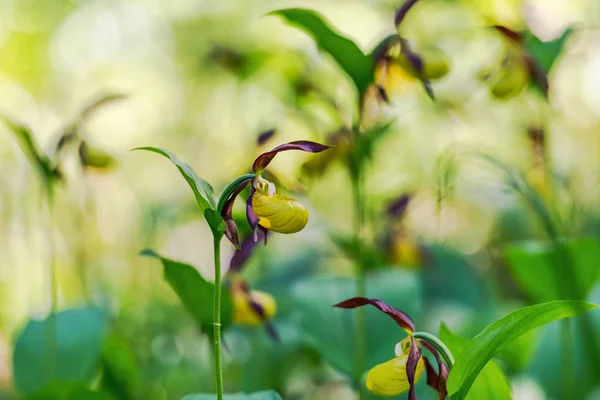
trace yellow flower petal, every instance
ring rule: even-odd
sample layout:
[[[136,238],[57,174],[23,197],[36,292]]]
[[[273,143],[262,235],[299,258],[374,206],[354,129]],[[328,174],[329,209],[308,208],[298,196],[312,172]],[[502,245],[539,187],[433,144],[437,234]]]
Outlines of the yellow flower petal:
[[[409,391],[410,387],[406,371],[406,363],[408,359],[408,355],[395,358],[384,363],[378,365],[371,369],[368,374],[366,380],[367,389],[375,395],[383,397],[389,397],[398,395]],[[417,364],[415,375],[415,384],[419,380],[423,373],[424,367],[424,363],[421,357]]]
[[[249,297],[245,292],[233,292],[234,316],[234,323],[242,325],[257,326],[263,323],[263,318],[252,306],[250,300],[260,305],[263,309],[267,320],[273,317],[276,312],[276,302],[272,295],[268,293],[260,291],[250,291]]]
[[[275,194],[270,195],[257,191],[253,194],[252,201],[252,207],[256,215],[259,219],[259,225],[269,230],[286,234],[295,233],[303,229],[306,225],[308,221],[308,211],[302,204],[291,198]]]

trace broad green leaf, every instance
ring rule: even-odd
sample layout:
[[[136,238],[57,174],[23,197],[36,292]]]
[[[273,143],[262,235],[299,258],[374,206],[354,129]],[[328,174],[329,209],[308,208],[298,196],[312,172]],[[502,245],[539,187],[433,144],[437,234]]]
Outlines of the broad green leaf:
[[[26,395],[32,394],[40,390],[49,384],[57,382],[74,382],[87,383],[96,373],[99,365],[101,346],[107,323],[106,317],[100,310],[90,308],[64,310],[41,321],[31,320],[17,338],[14,350],[13,359],[14,382],[19,391]]]
[[[475,380],[466,398],[468,400],[477,400],[481,399],[492,400],[508,400],[512,398],[510,383],[501,368],[492,360],[483,368]],[[440,330],[440,338],[452,353],[454,357],[458,357],[470,341],[450,331],[448,327],[442,323]]]
[[[269,391],[265,391],[248,394],[244,393],[231,394],[227,394],[223,396],[223,400],[282,400],[281,396],[274,391],[270,390]],[[217,396],[214,394],[192,394],[184,397],[180,400],[216,400]]]
[[[596,304],[573,300],[564,300],[545,303],[519,309],[500,319],[487,327],[471,340],[465,348],[459,355],[453,368],[450,373],[448,381],[448,390],[453,400],[461,400],[465,399],[473,383],[483,368],[496,354],[500,350],[517,338],[530,330],[553,321],[574,316],[598,307]]]
[[[556,277],[556,264],[561,259],[557,254],[557,249],[550,243],[527,241],[513,244],[508,246],[505,254],[511,271],[516,281],[527,295],[537,302],[550,301],[559,298],[560,290]],[[581,238],[561,243],[563,251],[568,252],[568,259],[573,263],[568,267],[576,277],[578,288],[582,297],[587,297],[590,290],[600,277],[600,268],[598,268],[598,260],[600,260],[600,242],[593,238]]]
[[[205,214],[207,210],[216,210],[216,204],[214,198],[214,192],[212,186],[207,182],[198,176],[188,164],[181,161],[172,153],[164,149],[153,147],[139,147],[132,150],[144,150],[160,154],[170,159],[172,163],[176,166],[191,188],[201,209],[203,214]],[[221,222],[213,220],[211,223],[216,224]]]
[[[560,54],[564,47],[564,44],[573,32],[573,28],[567,28],[560,37],[552,41],[544,42],[539,39],[532,33],[528,31],[525,35],[524,46],[533,57],[538,65],[541,67],[546,74],[550,71],[554,63]]]
[[[356,360],[356,345],[355,341],[356,329],[356,320],[359,310],[345,310],[332,307],[332,305],[356,295],[356,280],[348,278],[329,278],[325,279],[308,279],[300,282],[293,287],[292,292],[295,313],[307,343],[317,350],[328,363],[339,371],[349,376],[355,376]],[[367,277],[367,296],[378,298],[405,312],[414,319],[420,315],[422,309],[420,279],[419,274],[415,272],[390,268],[370,271]],[[407,335],[391,318],[371,307],[363,308],[366,317],[367,359],[364,366],[365,370],[394,357],[394,345]]]
[[[214,284],[204,279],[198,271],[190,265],[171,260],[161,256],[152,250],[146,249],[141,252],[141,255],[153,257],[161,261],[163,265],[165,279],[173,289],[185,307],[195,320],[203,329],[206,333],[211,334],[212,330],[214,308]],[[221,298],[221,324],[225,330],[231,323],[233,316],[233,301],[228,288],[222,287]]]
[[[362,52],[358,46],[351,40],[334,31],[327,23],[322,16],[312,10],[296,8],[291,8],[274,11],[271,15],[281,16],[291,24],[304,31],[312,37],[320,48],[331,55],[345,72],[350,76],[358,90],[359,94],[364,93],[372,81],[374,73],[374,66],[372,60]]]

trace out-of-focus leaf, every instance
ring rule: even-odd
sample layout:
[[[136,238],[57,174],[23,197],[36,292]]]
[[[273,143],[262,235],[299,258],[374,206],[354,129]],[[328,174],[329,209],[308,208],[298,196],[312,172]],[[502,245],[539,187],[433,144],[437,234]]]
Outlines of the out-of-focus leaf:
[[[583,301],[569,300],[544,303],[519,309],[500,319],[487,327],[474,338],[467,345],[457,358],[455,364],[450,373],[448,381],[448,390],[453,400],[461,400],[465,399],[473,383],[485,365],[494,357],[497,352],[517,338],[530,330],[553,321],[574,316],[599,307],[595,304]]]
[[[466,398],[468,400],[477,400],[481,399],[492,400],[507,400],[512,399],[510,383],[502,370],[494,361],[490,361],[485,366],[475,380]],[[452,353],[454,357],[458,357],[470,341],[450,331],[448,327],[443,323],[440,327],[440,338]]]
[[[367,56],[362,51],[353,41],[339,34],[332,29],[319,14],[311,10],[295,8],[274,11],[270,15],[277,15],[282,17],[290,23],[306,32],[315,40],[319,48],[328,53],[332,56],[343,70],[350,76],[358,90],[359,94],[364,93],[372,81],[374,72],[374,68],[373,61]]]
[[[115,397],[104,391],[93,391],[80,384],[65,382],[56,382],[46,386],[41,390],[32,395],[26,397],[26,400],[116,400]]]
[[[345,256],[352,260],[357,260],[359,261],[368,268],[377,267],[383,265],[385,261],[380,252],[367,243],[360,243],[353,237],[335,234],[330,235],[332,241]]]
[[[356,296],[356,283],[354,279],[346,278],[330,278],[328,279],[308,279],[297,284],[292,291],[296,314],[307,343],[316,349],[328,363],[339,371],[349,376],[355,376],[356,358],[355,340],[357,311],[340,309],[331,306],[343,300]],[[418,318],[422,310],[419,274],[409,271],[393,269],[371,271],[367,277],[367,296],[375,297],[401,310],[414,319]],[[395,344],[407,334],[390,318],[372,307],[364,310],[367,322],[367,361],[364,369],[368,369],[393,357]]]
[[[138,365],[130,343],[128,343],[124,337],[113,331],[105,340],[102,349],[101,361],[103,370],[102,379],[102,388],[111,393],[117,398],[123,400],[134,399],[139,378]]]
[[[56,382],[79,382],[83,384],[90,380],[96,372],[99,365],[101,346],[107,323],[106,317],[100,310],[90,308],[70,309],[52,315],[41,321],[31,320],[17,338],[14,350],[13,359],[14,382],[20,392],[27,395],[32,394],[43,388],[48,384]]]
[[[169,159],[178,169],[191,188],[203,213],[208,209],[216,210],[216,204],[214,198],[214,192],[212,186],[206,181],[198,176],[188,164],[181,161],[172,153],[164,149],[153,147],[139,147],[132,150],[144,150],[160,154]]]
[[[561,261],[558,251],[564,251],[569,255],[568,259],[573,263],[569,267],[570,271],[575,275],[580,293],[583,297],[587,296],[590,290],[600,277],[600,268],[598,268],[598,260],[600,260],[600,242],[593,238],[580,238],[561,243],[562,249],[558,250],[550,243],[526,241],[509,245],[506,250],[506,257],[512,274],[524,292],[537,302],[556,300],[561,292],[556,277],[556,263]],[[561,279],[567,278],[561,275]]]
[[[224,395],[223,399],[226,400],[282,400],[281,396],[274,391],[270,390],[271,391],[264,391],[250,394],[242,393]],[[180,400],[214,400],[218,397],[214,394],[192,394],[184,397]]]
[[[11,120],[4,115],[0,115],[0,118],[14,134],[21,149],[31,164],[38,172],[45,185],[51,185],[54,181],[59,179],[60,175],[57,170],[53,167],[51,161],[40,149],[31,130],[25,126],[17,123]]]
[[[183,304],[195,320],[203,329],[208,334],[212,333],[213,314],[214,312],[214,284],[204,279],[198,271],[190,265],[171,260],[161,256],[152,250],[146,249],[141,252],[141,255],[153,257],[161,261],[164,269],[164,278],[174,290]],[[224,330],[231,324],[233,316],[233,302],[231,294],[227,288],[222,287],[221,298],[221,324]]]
[[[544,42],[539,39],[532,33],[528,31],[525,35],[524,40],[524,45],[527,50],[546,74],[550,71],[554,63],[560,54],[564,47],[564,45],[573,32],[573,28],[567,28],[560,37],[552,41]]]
[[[425,249],[424,263],[423,267],[424,271],[424,282],[425,298],[432,302],[438,301],[442,303],[452,301],[479,308],[486,305],[488,298],[481,280],[470,263],[466,256],[449,247],[436,244]]]

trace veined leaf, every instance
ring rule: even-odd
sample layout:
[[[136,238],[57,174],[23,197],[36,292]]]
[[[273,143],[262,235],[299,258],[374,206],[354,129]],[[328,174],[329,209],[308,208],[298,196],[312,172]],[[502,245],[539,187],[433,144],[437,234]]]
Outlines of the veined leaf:
[[[139,147],[132,150],[144,150],[160,154],[168,158],[178,169],[191,188],[194,194],[203,214],[206,218],[209,225],[214,233],[224,232],[224,221],[217,212],[211,212],[207,213],[208,210],[216,211],[216,203],[214,197],[214,192],[212,186],[206,181],[198,176],[188,164],[181,161],[172,153],[164,149],[153,147]]]
[[[192,266],[163,257],[150,249],[145,249],[140,253],[141,255],[153,257],[161,261],[164,269],[164,278],[174,290],[185,307],[195,320],[203,329],[208,334],[212,333],[212,324],[214,320],[214,284],[204,279],[198,271]],[[233,301],[228,288],[222,287],[221,298],[221,324],[225,330],[231,323],[233,316]]]
[[[498,320],[487,327],[471,340],[459,355],[450,373],[447,386],[453,400],[461,400],[465,399],[475,380],[488,361],[492,359],[496,353],[517,338],[530,330],[553,321],[574,316],[598,307],[598,305],[588,302],[572,300],[564,300],[545,303],[519,309]]]
[[[481,399],[492,400],[508,400],[512,399],[510,383],[501,368],[492,360],[487,363],[475,380],[466,398],[468,400],[477,400]],[[442,323],[440,327],[440,338],[455,357],[458,357],[470,341],[450,331],[446,325]]]
[[[311,10],[296,8],[289,8],[275,11],[269,14],[274,15],[281,16],[291,24],[308,33],[315,41],[320,49],[330,54],[344,71],[350,76],[358,90],[359,94],[364,93],[372,81],[374,73],[374,68],[373,61],[367,56],[362,51],[353,41],[335,32],[319,14]]]

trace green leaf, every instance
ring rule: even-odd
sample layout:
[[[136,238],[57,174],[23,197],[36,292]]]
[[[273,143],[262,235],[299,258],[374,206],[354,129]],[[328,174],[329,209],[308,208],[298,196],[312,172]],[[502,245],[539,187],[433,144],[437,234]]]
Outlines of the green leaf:
[[[53,315],[42,321],[31,320],[17,338],[13,356],[14,382],[19,391],[26,395],[35,393],[43,388],[48,384],[55,382],[79,382],[84,383],[90,380],[95,374],[99,365],[101,345],[107,323],[106,317],[101,311],[91,308],[69,309]]]
[[[223,398],[225,400],[282,400],[281,396],[274,391],[270,390],[250,394],[242,393],[224,395]],[[180,400],[214,400],[218,397],[214,394],[192,394],[184,397]]]
[[[85,387],[84,385],[70,382],[55,382],[46,386],[41,390],[32,395],[26,397],[26,400],[115,400],[115,398],[105,391],[93,391]]]
[[[176,293],[180,300],[195,320],[203,329],[208,334],[212,334],[212,328],[214,308],[214,284],[204,279],[198,271],[190,265],[171,260],[161,256],[152,250],[146,249],[139,254],[152,257],[159,259],[163,265],[165,279]],[[222,287],[221,298],[221,321],[222,329],[226,329],[231,324],[233,316],[233,301],[228,288]]]
[[[207,210],[216,210],[216,204],[214,198],[214,194],[212,186],[206,181],[199,177],[188,164],[181,161],[172,153],[164,149],[153,147],[139,147],[132,150],[144,150],[160,154],[170,159],[176,166],[191,188],[201,209],[203,214],[205,214]],[[212,217],[210,223],[218,225],[221,222]]]
[[[43,182],[47,187],[51,187],[54,182],[60,178],[58,171],[54,168],[50,159],[40,149],[31,130],[25,126],[15,122],[0,114],[0,118],[14,134],[20,147],[34,169],[36,169],[39,174]]]
[[[525,33],[524,46],[533,57],[536,62],[546,74],[548,74],[563,49],[565,43],[573,32],[573,28],[568,27],[559,38],[552,41],[544,42],[539,39],[532,33],[529,31]]]
[[[465,399],[473,383],[485,365],[494,357],[496,353],[517,338],[530,330],[553,321],[574,316],[598,307],[596,304],[573,300],[564,300],[545,303],[519,309],[513,312],[488,326],[473,339],[468,344],[458,357],[455,364],[450,373],[448,381],[448,390],[453,400],[461,400]]]
[[[112,332],[103,343],[101,359],[102,369],[103,370],[101,387],[112,394],[117,398],[124,400],[130,399],[134,399],[139,380],[139,367],[130,343],[125,338],[116,332]]]
[[[364,93],[372,81],[374,74],[374,65],[372,60],[362,52],[362,50],[351,40],[334,31],[323,18],[317,13],[307,9],[291,8],[274,11],[269,15],[274,15],[281,16],[291,24],[306,32],[314,39],[320,49],[330,54],[344,71],[350,76],[358,90],[359,94]]]
[[[476,400],[480,399],[493,400],[503,400],[512,399],[510,383],[502,370],[494,361],[490,361],[485,366],[475,380],[466,398],[468,400]],[[469,341],[462,337],[451,332],[447,326],[442,323],[440,327],[440,338],[456,358],[461,353],[467,345]]]
[[[319,352],[328,363],[339,371],[351,377],[355,376],[356,350],[355,342],[357,310],[345,310],[332,307],[332,305],[356,295],[356,283],[354,279],[346,278],[329,278],[325,279],[307,279],[296,284],[292,290],[293,309],[300,324],[305,341]],[[420,278],[417,272],[389,268],[388,269],[374,270],[367,275],[367,296],[378,298],[405,312],[414,320],[422,311]],[[364,366],[367,370],[375,365],[393,358],[395,344],[407,334],[390,318],[372,307],[364,308],[367,324],[367,361]]]
[[[581,238],[560,243],[563,248],[559,250],[550,243],[529,241],[519,242],[508,246],[505,252],[509,267],[515,279],[524,292],[537,302],[550,301],[559,298],[560,290],[556,277],[556,262],[560,262],[558,251],[563,251],[569,255],[568,259],[572,263],[569,268],[575,276],[579,294],[586,298],[590,290],[600,277],[600,269],[597,264],[600,257],[600,242],[593,238]]]

